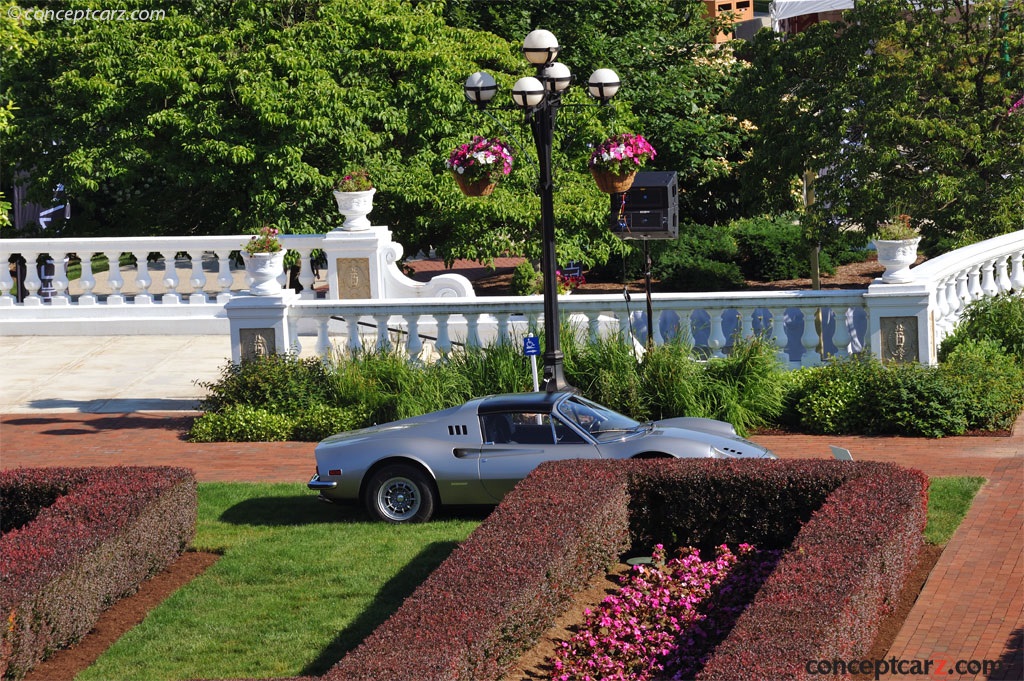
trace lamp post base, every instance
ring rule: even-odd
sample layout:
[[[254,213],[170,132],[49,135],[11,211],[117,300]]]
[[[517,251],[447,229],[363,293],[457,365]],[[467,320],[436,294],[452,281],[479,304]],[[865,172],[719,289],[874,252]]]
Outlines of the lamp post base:
[[[561,352],[549,353],[544,354],[544,373],[540,387],[543,392],[559,392],[564,391],[577,392],[577,389],[568,382],[564,374],[563,363],[563,356]]]

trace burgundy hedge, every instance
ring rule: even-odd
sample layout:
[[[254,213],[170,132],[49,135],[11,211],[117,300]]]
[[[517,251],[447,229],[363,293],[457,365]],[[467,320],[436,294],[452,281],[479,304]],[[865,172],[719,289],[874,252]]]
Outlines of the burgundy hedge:
[[[102,611],[119,598],[133,593],[144,579],[161,571],[182,553],[194,536],[196,517],[196,481],[188,469],[160,467],[18,469],[0,471],[0,514],[5,518],[0,543],[0,612],[4,618],[0,637],[0,673],[6,678],[19,678],[50,653],[79,639],[93,627]]]

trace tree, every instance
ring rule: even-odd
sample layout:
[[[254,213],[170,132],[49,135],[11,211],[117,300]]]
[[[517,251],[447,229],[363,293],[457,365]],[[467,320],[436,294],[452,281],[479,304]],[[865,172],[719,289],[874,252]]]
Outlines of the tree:
[[[19,58],[25,49],[33,44],[33,39],[25,29],[18,6],[12,2],[1,2],[0,7],[0,64]],[[0,141],[5,140],[10,131],[16,106],[9,91],[9,87],[0,79],[0,112]],[[9,212],[12,206],[4,198],[4,193],[0,189],[0,228],[10,225]]]
[[[1024,24],[1020,0],[927,0],[923,2],[868,0],[845,14],[845,22],[820,25],[783,42],[769,32],[759,33],[744,56],[752,61],[736,108],[758,125],[758,136],[749,170],[752,185],[775,207],[785,207],[792,182],[805,168],[822,172],[815,182],[816,203],[806,213],[813,235],[827,235],[840,224],[863,226],[868,230],[896,212],[910,214],[932,245],[970,242],[1019,228],[1024,200],[1024,117],[1009,114],[1024,82]]]

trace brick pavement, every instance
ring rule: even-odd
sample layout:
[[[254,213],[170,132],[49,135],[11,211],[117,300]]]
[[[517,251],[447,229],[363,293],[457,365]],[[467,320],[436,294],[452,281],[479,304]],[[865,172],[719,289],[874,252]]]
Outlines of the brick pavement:
[[[981,475],[988,479],[961,526],[943,552],[888,655],[903,659],[958,660],[1001,660],[1002,670],[994,674],[959,674],[952,668],[926,678],[1024,680],[1024,469],[1024,415],[1009,437],[957,437],[938,439],[766,435],[753,438],[785,458],[828,457],[830,443],[850,449],[855,459],[889,461],[919,469],[930,475]],[[0,467],[156,464],[192,467],[200,481],[305,481],[313,471],[312,443],[189,443],[184,439],[193,415],[139,412],[127,414],[91,414],[73,413],[0,415]],[[922,678],[888,675],[881,678]]]

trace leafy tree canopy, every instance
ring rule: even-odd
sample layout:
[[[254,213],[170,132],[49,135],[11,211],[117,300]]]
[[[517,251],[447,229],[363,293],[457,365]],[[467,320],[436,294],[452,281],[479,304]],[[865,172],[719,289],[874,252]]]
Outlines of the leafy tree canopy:
[[[755,122],[759,130],[745,185],[764,196],[765,204],[780,209],[792,200],[792,181],[806,169],[820,173],[815,183],[816,202],[807,215],[812,228],[825,235],[839,224],[860,225],[868,230],[897,212],[911,215],[931,243],[952,246],[1019,229],[1024,200],[1024,116],[1009,113],[1024,88],[1024,5],[1018,0],[868,0],[846,13],[844,23],[820,24],[783,42],[766,31],[758,35],[744,54],[752,63],[735,95],[736,110]]]

